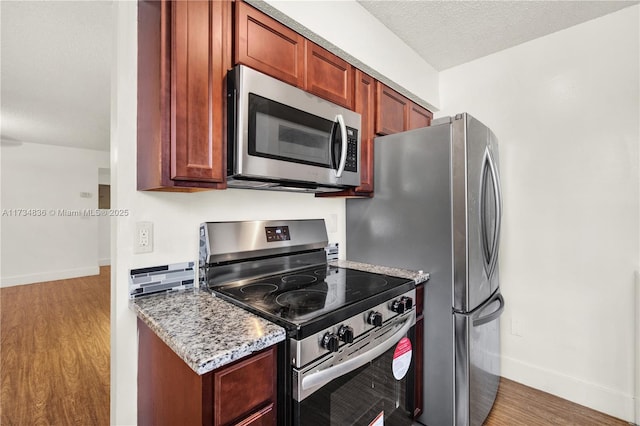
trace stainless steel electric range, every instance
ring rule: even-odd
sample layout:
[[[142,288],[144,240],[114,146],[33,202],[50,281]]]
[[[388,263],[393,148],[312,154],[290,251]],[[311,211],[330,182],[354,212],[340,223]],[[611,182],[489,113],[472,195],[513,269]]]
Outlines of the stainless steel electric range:
[[[328,263],[325,250],[328,240],[324,220],[288,220],[284,221],[208,222],[200,225],[199,278],[200,286],[229,301],[284,327],[289,338],[279,347],[279,369],[278,424],[293,425],[365,425],[375,424],[412,425],[414,375],[412,353],[415,318],[415,283],[408,279],[334,266]]]

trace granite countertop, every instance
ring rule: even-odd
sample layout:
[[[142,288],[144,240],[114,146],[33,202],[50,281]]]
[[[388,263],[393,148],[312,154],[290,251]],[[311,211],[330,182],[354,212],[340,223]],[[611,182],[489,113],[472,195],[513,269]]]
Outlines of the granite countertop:
[[[413,271],[404,269],[381,266],[345,260],[335,260],[329,262],[330,265],[340,267],[387,275],[410,279],[414,281],[416,285],[428,281],[429,277],[429,274],[422,271]]]
[[[285,340],[287,334],[283,328],[219,298],[208,292],[197,289],[192,289],[141,298],[131,301],[131,307],[142,321],[198,374],[204,374],[250,354]]]

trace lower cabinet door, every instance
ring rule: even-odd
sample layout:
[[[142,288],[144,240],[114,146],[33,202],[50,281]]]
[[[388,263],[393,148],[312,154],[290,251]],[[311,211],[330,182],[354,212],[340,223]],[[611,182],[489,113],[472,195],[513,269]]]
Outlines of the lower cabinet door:
[[[245,425],[257,425],[268,424],[275,425],[275,409],[277,389],[277,365],[276,346],[273,347],[215,371],[213,380],[214,392],[214,426],[238,424]],[[272,419],[271,423],[266,423],[270,417]]]

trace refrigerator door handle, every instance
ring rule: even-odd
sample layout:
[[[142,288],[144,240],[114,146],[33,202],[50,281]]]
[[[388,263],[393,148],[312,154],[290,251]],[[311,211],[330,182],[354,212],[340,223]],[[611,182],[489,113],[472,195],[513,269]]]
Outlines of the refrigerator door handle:
[[[481,312],[487,307],[497,300],[499,301],[500,305],[497,310],[494,311],[487,315],[477,318],[473,320],[473,325],[474,327],[482,325],[491,322],[500,317],[505,308],[505,304],[504,299],[500,293],[498,293],[485,304],[478,312]]]
[[[485,262],[485,272],[490,279],[493,274],[497,264],[499,248],[499,239],[501,227],[502,213],[502,202],[501,189],[497,169],[488,146],[484,154],[480,180],[481,184],[480,205],[480,219],[482,244],[483,248],[482,251]],[[495,205],[495,228],[492,238],[491,245],[489,245],[489,238],[486,223],[486,213],[485,209],[486,195],[486,179],[488,178],[487,171],[490,173],[494,195]]]

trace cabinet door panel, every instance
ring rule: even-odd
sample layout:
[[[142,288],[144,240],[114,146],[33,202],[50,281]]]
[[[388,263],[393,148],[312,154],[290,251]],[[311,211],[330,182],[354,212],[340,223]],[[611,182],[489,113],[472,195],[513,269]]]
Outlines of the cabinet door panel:
[[[410,101],[406,98],[380,82],[376,82],[376,114],[375,133],[381,135],[387,135],[402,132],[408,128],[409,105]]]
[[[373,192],[373,178],[374,150],[373,141],[375,134],[374,118],[375,120],[375,80],[371,77],[359,70],[356,70],[355,103],[355,111],[361,114],[361,161],[360,166],[361,180],[361,184],[355,191],[359,193],[368,193]]]
[[[432,113],[426,109],[412,102],[411,102],[410,106],[408,130],[411,130],[423,127],[428,127],[431,123],[432,117]]]
[[[214,425],[226,425],[248,416],[253,412],[263,407],[275,404],[276,386],[277,378],[275,346],[270,349],[222,369],[214,373]]]
[[[235,20],[235,44],[234,60],[236,64],[243,64],[272,76],[293,85],[300,87],[304,87],[304,38],[292,30],[257,10],[238,0],[235,4],[236,9]]]
[[[229,3],[225,1],[209,2],[184,2],[172,2],[171,92],[171,178],[177,180],[192,180],[210,182],[223,182],[225,178],[223,132],[225,120],[224,101],[225,91],[223,86],[224,74],[229,63],[228,50],[224,48],[225,33],[228,29]]]
[[[349,109],[353,108],[353,68],[350,64],[328,51],[312,42],[305,40],[306,64],[306,77],[305,90]]]

